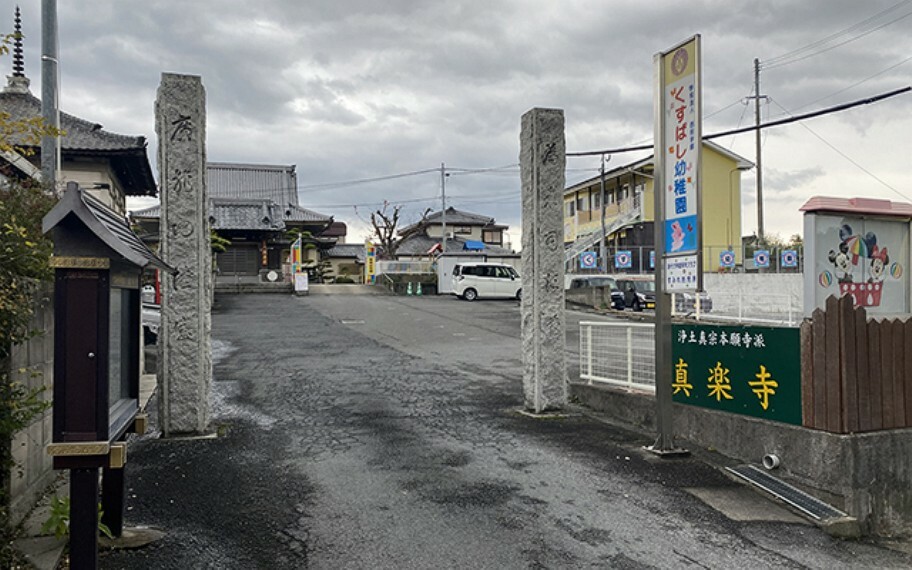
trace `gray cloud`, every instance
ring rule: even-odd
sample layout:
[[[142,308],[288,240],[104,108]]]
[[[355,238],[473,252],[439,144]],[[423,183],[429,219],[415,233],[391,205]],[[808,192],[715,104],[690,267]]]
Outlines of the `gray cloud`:
[[[111,131],[148,136],[154,162],[154,97],[162,71],[200,74],[207,90],[209,155],[212,160],[297,164],[301,185],[371,177],[440,166],[486,167],[517,163],[519,117],[532,106],[550,106],[566,109],[568,149],[599,149],[652,139],[653,55],[698,31],[704,37],[704,107],[707,113],[727,109],[706,119],[706,133],[752,123],[754,109],[739,102],[751,93],[754,57],[766,63],[889,9],[896,0],[860,3],[852,0],[738,2],[706,0],[678,6],[663,2],[458,1],[443,3],[404,0],[327,2],[213,0],[136,2],[97,0],[90,3],[59,2],[63,109],[103,124]],[[912,15],[834,50],[762,73],[762,92],[774,99],[763,116],[805,111],[907,85],[911,61],[851,89],[846,88],[908,58]],[[788,199],[776,208],[792,208],[802,193],[837,187],[848,166],[820,142],[795,126],[768,131],[764,148],[768,200]],[[884,154],[903,161],[909,152],[904,139],[882,140],[883,125],[901,122],[912,130],[911,95],[807,123],[866,165],[881,164]],[[467,175],[450,177],[452,203],[519,224],[518,176]],[[353,186],[331,192],[301,192],[302,202],[313,207],[431,198],[439,192],[439,179],[432,174],[382,184]],[[24,15],[27,69],[39,94],[39,8],[28,6]],[[753,137],[749,134],[719,142],[753,160]],[[745,176],[745,228],[750,224],[752,175]],[[911,175],[890,171],[891,183],[904,189],[912,185]],[[911,4],[879,17],[878,25],[912,12]],[[898,198],[876,183],[864,188],[878,197]],[[596,159],[572,159],[568,168],[594,168]],[[14,4],[0,6],[0,23],[6,15],[10,29]],[[640,158],[643,154],[614,156],[613,165]],[[355,210],[350,207],[326,211],[342,218]],[[587,172],[570,171],[567,180],[584,178]],[[433,202],[407,203],[417,211]],[[779,229],[785,235],[801,228]]]

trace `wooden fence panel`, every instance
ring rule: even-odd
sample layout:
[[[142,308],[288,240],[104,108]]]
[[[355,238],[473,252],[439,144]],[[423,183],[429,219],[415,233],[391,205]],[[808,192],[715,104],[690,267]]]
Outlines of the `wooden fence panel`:
[[[825,427],[828,432],[841,433],[841,417],[842,403],[841,399],[840,364],[840,321],[839,298],[831,297],[826,300],[826,311],[825,318],[826,328],[825,351],[826,356],[825,369],[826,419]]]
[[[815,309],[810,320],[801,324],[802,414],[803,426],[835,433],[851,433],[912,427],[912,319],[901,320],[869,321],[864,307],[854,307],[851,297],[834,297],[827,298],[825,310]]]
[[[814,359],[814,346],[813,325],[811,321],[805,320],[800,325],[801,382],[802,422],[802,426],[811,428],[815,427],[814,412],[814,392],[813,381]]]
[[[842,405],[840,427],[841,433],[849,433],[858,431],[859,420],[858,403],[858,384],[857,363],[855,347],[856,329],[856,321],[854,317],[854,308],[850,303],[838,303],[838,315],[840,323],[839,332],[840,391]]]
[[[907,427],[905,419],[906,414],[905,405],[905,388],[906,374],[904,350],[905,349],[904,328],[903,323],[897,319],[891,322],[891,332],[893,343],[893,360],[892,367],[893,399],[894,403],[893,426],[897,428]]]
[[[883,428],[883,406],[882,375],[882,360],[880,354],[881,339],[880,332],[880,327],[872,326],[868,325],[868,354],[869,364],[867,377],[868,383],[863,389],[869,390],[871,401],[870,430],[879,430]]]
[[[903,325],[904,331],[904,364],[905,374],[904,383],[905,417],[905,427],[912,427],[912,319],[907,319]]]
[[[826,330],[825,313],[818,308],[814,313],[814,319],[812,323],[813,337],[813,373],[811,377],[813,398],[812,403],[814,411],[812,428],[821,429],[826,429],[826,415],[827,411],[826,402]]]
[[[857,371],[856,381],[857,406],[859,418],[858,431],[872,431],[872,397],[870,389],[870,379],[868,344],[869,332],[867,326],[866,310],[857,307],[854,314],[856,335],[855,344]]]
[[[881,371],[882,411],[883,422],[882,425],[883,429],[890,429],[896,427],[894,420],[895,407],[893,379],[893,346],[892,329],[890,321],[884,321],[870,324],[880,329]]]

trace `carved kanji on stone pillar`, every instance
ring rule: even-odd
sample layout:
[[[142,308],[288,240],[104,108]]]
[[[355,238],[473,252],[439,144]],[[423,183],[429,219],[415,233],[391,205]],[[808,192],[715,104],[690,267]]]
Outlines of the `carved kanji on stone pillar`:
[[[162,207],[161,220],[161,254],[168,258],[179,272],[175,277],[166,276],[163,280],[162,323],[159,337],[161,360],[159,367],[159,406],[163,436],[206,432],[209,422],[209,395],[212,373],[210,334],[212,329],[210,312],[212,279],[206,180],[206,123],[205,92],[199,77],[164,73],[160,84],[156,104],[156,130],[158,137],[159,176]]]

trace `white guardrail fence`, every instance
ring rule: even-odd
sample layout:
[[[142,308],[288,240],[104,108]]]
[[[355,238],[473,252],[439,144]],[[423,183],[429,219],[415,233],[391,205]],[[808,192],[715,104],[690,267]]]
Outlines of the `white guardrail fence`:
[[[763,292],[718,292],[714,291],[702,296],[672,294],[672,315],[689,317],[698,320],[705,320],[719,322],[745,322],[768,325],[798,326],[803,317],[802,299],[792,295]],[[708,298],[708,302],[702,300]]]
[[[655,354],[654,325],[650,323],[606,322],[582,321],[580,325],[580,378],[591,384],[595,382],[606,383],[626,388],[651,392],[655,392]]]

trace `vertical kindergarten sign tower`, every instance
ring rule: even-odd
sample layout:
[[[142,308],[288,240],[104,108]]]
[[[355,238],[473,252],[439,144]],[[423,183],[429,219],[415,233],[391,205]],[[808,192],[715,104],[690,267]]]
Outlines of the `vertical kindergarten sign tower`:
[[[656,94],[655,99],[655,249],[661,253],[656,269],[656,388],[658,435],[653,450],[661,453],[674,452],[672,421],[672,391],[670,293],[702,291],[702,232],[700,216],[702,123],[701,37],[697,35],[668,50],[655,55]]]
[[[163,73],[156,100],[156,126],[162,211],[161,217],[162,253],[179,272],[175,277],[165,276],[160,339],[162,356],[159,368],[161,428],[165,437],[178,434],[198,434],[207,431],[209,420],[209,395],[212,373],[211,348],[211,315],[212,263],[207,205],[206,172],[206,123],[205,92],[199,76]]]
[[[565,361],[564,253],[563,240],[563,193],[565,178],[565,157],[564,116],[562,110],[535,108],[522,115],[520,156],[522,188],[522,274],[521,327],[523,362],[524,407],[536,413],[563,407],[567,402],[567,381]]]

